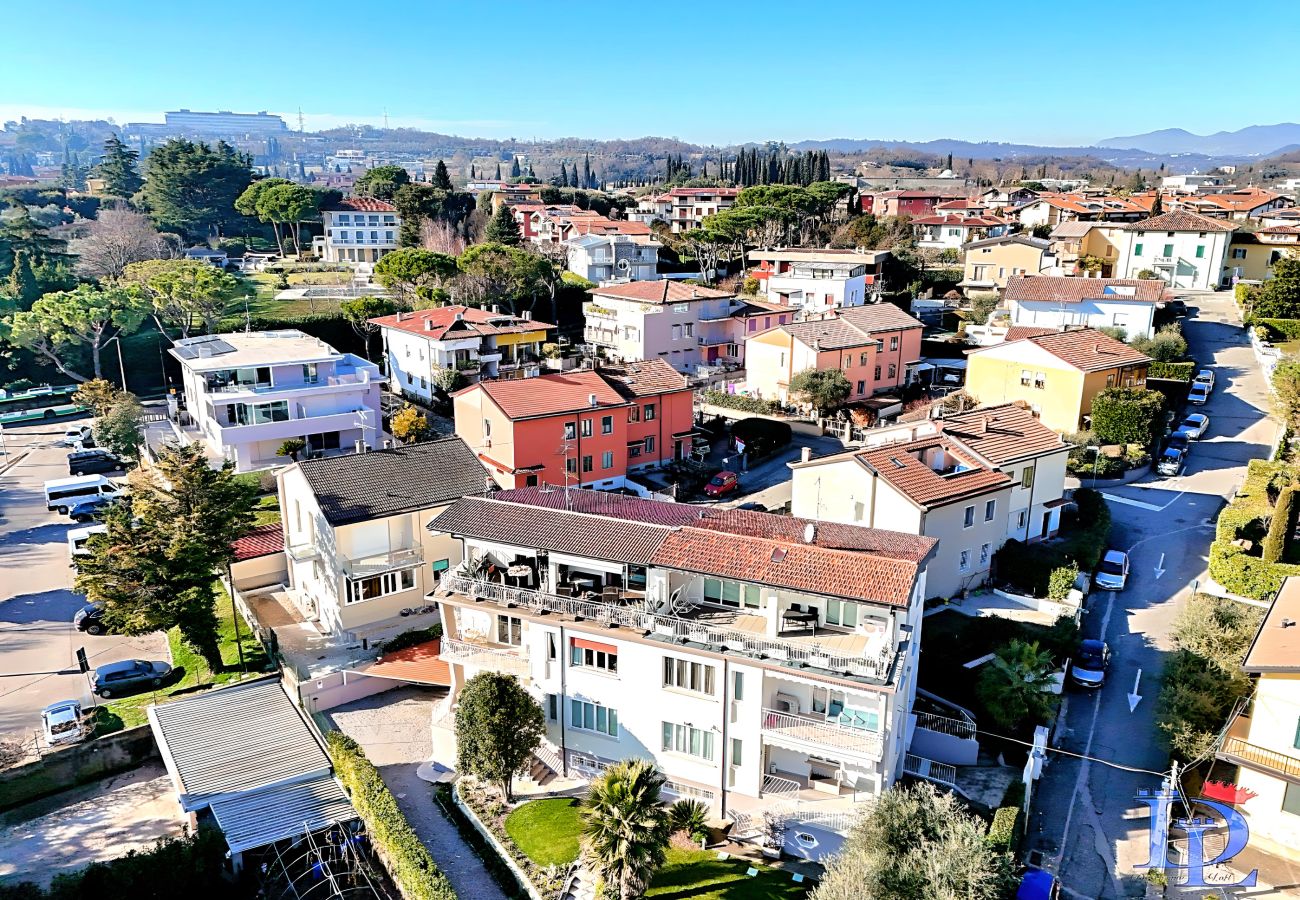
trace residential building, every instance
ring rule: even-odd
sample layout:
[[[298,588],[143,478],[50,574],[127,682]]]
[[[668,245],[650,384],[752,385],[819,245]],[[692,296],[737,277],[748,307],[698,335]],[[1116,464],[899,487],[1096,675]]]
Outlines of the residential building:
[[[1080,431],[1091,412],[1093,399],[1101,390],[1113,387],[1144,387],[1150,359],[1128,345],[1091,328],[1084,328],[1027,337],[969,351],[965,391],[983,406],[1019,401],[1026,403],[1048,428],[1063,433]]]
[[[1204,191],[1212,190],[1223,185],[1223,179],[1219,176],[1196,174],[1184,174],[1180,175],[1166,175],[1161,177],[1161,190],[1184,194],[1192,194]]]
[[[587,280],[598,283],[614,280],[643,281],[657,279],[658,243],[647,240],[643,242],[619,233],[609,234],[589,233],[568,241],[568,270]]]
[[[758,265],[749,274],[757,279],[767,299],[783,306],[798,309],[809,315],[820,314],[834,309],[861,305],[879,293],[882,267],[890,252],[882,251],[776,249],[751,251],[747,258]]]
[[[703,359],[701,321],[730,317],[735,298],[733,293],[667,280],[657,280],[605,285],[588,291],[591,298],[583,307],[585,319],[584,341],[605,352],[607,358],[618,361],[662,359],[680,372],[693,372]]]
[[[950,249],[958,251],[967,243],[1006,234],[1010,225],[1004,220],[989,216],[969,216],[958,214],[936,215],[915,217],[911,223],[915,233],[918,247],[939,250]]]
[[[1054,227],[1050,236],[1051,248],[1056,257],[1059,271],[1051,274],[1112,277],[1119,256],[1123,223],[1076,220],[1067,220]],[[1084,263],[1100,264],[1100,268],[1086,269]]]
[[[934,215],[937,205],[960,196],[960,182],[951,182],[952,186],[951,190],[934,189],[878,189],[860,192],[862,210],[878,217],[910,216],[914,218]]]
[[[1069,193],[1044,193],[1017,208],[1017,216],[1022,226],[1027,229],[1044,225],[1054,228],[1062,222],[1072,220],[1095,221],[1134,221],[1149,215],[1150,205],[1144,206],[1132,199],[1081,192]]]
[[[987,203],[980,199],[963,197],[939,202],[934,209],[934,215],[957,215],[971,217],[980,217],[992,214]]]
[[[892,435],[882,444],[789,464],[792,471],[792,514],[804,518],[892,529],[935,538],[939,543],[927,571],[926,596],[952,598],[987,581],[994,556],[1009,537],[1028,542],[1052,536],[1059,528],[1069,446],[1024,405],[1004,404],[934,421],[936,432],[925,436]]]
[[[1213,218],[1237,221],[1259,220],[1272,212],[1295,206],[1295,201],[1291,198],[1274,192],[1252,187],[1248,187],[1228,192],[1199,194],[1178,199],[1177,208],[1183,209]]]
[[[1142,272],[1151,271],[1171,288],[1213,290],[1220,285],[1228,247],[1235,227],[1225,222],[1180,209],[1128,224],[1123,229],[1121,250],[1115,272],[1122,278],[1135,278]]]
[[[378,328],[383,341],[387,370],[394,382],[393,387],[428,400],[433,398],[445,370],[454,370],[471,383],[484,379],[533,377],[540,374],[541,348],[554,324],[532,320],[530,310],[517,315],[502,312],[495,306],[489,309],[459,305],[449,305],[410,312],[401,312],[369,321]]]
[[[541,203],[541,185],[520,183],[521,184],[508,184],[499,189],[494,188],[491,193],[491,204],[494,215],[501,205],[513,206],[520,203]]]
[[[909,382],[912,370],[921,360],[922,323],[892,303],[883,302],[838,310],[818,318],[788,323],[745,339],[746,387],[757,396],[786,402],[790,399],[789,384],[794,375],[810,369],[821,371],[841,370],[851,385],[850,401],[864,400],[879,393],[897,390]]]
[[[454,394],[455,432],[473,449],[502,487],[585,485],[611,489],[624,486],[630,473],[689,456],[694,446],[693,392],[686,379],[661,358],[544,375],[526,380],[482,382]]]
[[[370,198],[353,197],[340,200],[321,208],[324,228],[321,256],[325,262],[351,262],[374,263],[387,253],[397,249],[401,220],[394,205],[386,201]]]
[[[1004,290],[1009,278],[1020,275],[1037,275],[1052,272],[1058,264],[1049,241],[1018,234],[988,238],[967,243],[962,246],[964,257],[964,277],[958,286],[968,291]]]
[[[342,457],[305,460],[281,470],[277,479],[289,579],[287,596],[320,632],[380,640],[386,627],[410,628],[402,609],[424,605],[423,596],[433,591],[441,574],[461,563],[461,545],[447,535],[425,529],[430,519],[462,496],[480,494],[496,486],[475,454],[459,437],[451,436],[415,444]]]
[[[932,539],[875,529],[736,510],[709,509],[595,492],[528,489],[457,501],[429,527],[462,537],[469,566],[446,577],[436,597],[443,614],[442,656],[451,666],[451,700],[478,671],[512,671],[541,704],[548,729],[538,758],[568,775],[594,777],[616,761],[633,756],[651,761],[665,775],[667,795],[696,799],[732,822],[732,838],[753,838],[761,829],[763,811],[783,818],[793,852],[820,859],[837,848],[858,812],[908,771],[915,773],[930,762],[908,757],[927,568],[935,546]],[[815,846],[796,849],[801,834]]]
[[[1219,761],[1236,767],[1235,796],[1228,798],[1248,822],[1252,846],[1266,842],[1279,854],[1289,859],[1300,838],[1300,625],[1300,577],[1288,577],[1273,599],[1241,666],[1254,682],[1248,705],[1230,721],[1215,753]]]
[[[1165,291],[1165,282],[1155,279],[1091,278],[1051,276],[1022,276],[1009,276],[1003,295],[1003,303],[1010,311],[1011,324],[1045,327],[1060,330],[1069,327],[1123,327],[1130,337],[1154,335],[1154,312]]]
[[[1250,232],[1233,232],[1222,279],[1225,284],[1234,284],[1241,280],[1262,281],[1273,277],[1273,264],[1282,257],[1300,255],[1300,226],[1273,226]]]
[[[316,338],[294,329],[274,331],[208,335],[178,340],[168,352],[179,361],[182,371],[184,410],[213,454],[233,461],[238,472],[286,464],[276,451],[287,438],[303,439],[309,455],[373,449],[381,442],[380,393],[384,379],[377,366],[353,354],[340,352]]]
[[[993,187],[986,190],[980,195],[980,199],[989,211],[996,213],[1018,208],[1034,200],[1039,196],[1040,192],[1033,189],[1015,186],[1017,187]]]
[[[640,199],[636,210],[628,210],[628,220],[648,225],[658,220],[668,223],[673,233],[682,233],[699,227],[703,224],[704,218],[732,207],[739,192],[739,188],[692,188],[678,187],[661,194]]]

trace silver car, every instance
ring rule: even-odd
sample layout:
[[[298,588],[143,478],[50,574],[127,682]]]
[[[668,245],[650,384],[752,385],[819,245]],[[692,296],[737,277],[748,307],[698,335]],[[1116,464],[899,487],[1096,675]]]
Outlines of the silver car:
[[[1117,550],[1107,550],[1097,568],[1094,574],[1094,584],[1098,589],[1116,591],[1121,591],[1125,588],[1130,569],[1129,558],[1125,552]]]

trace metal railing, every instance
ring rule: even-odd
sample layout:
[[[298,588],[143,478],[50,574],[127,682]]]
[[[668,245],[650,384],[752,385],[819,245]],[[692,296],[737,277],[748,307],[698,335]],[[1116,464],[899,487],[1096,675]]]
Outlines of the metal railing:
[[[444,637],[440,645],[440,657],[452,663],[468,664],[495,671],[525,676],[529,670],[528,660],[516,653],[500,648]]]
[[[883,756],[883,739],[879,733],[846,727],[820,719],[801,716],[765,708],[763,712],[762,731],[767,733],[803,743],[832,748],[867,757],[877,761]]]
[[[341,564],[345,574],[352,578],[366,577],[422,564],[424,560],[424,548],[418,547],[398,549],[354,559],[342,559]]]
[[[904,771],[908,774],[953,788],[957,788],[957,771],[955,766],[949,764],[941,763],[909,753],[904,758]]]
[[[1300,759],[1277,751],[1270,750],[1248,742],[1238,737],[1227,737],[1218,755],[1250,767],[1284,775],[1290,778],[1300,779]]]
[[[963,739],[976,739],[976,728],[974,723],[961,719],[955,719],[931,713],[915,712],[917,727]]]
[[[760,795],[769,796],[796,795],[802,790],[802,786],[798,781],[771,774],[764,774],[760,790]]]
[[[887,645],[876,656],[845,656],[829,651],[816,641],[795,641],[769,637],[716,625],[652,613],[643,608],[563,597],[530,589],[514,588],[447,572],[440,581],[440,592],[458,594],[543,613],[554,613],[649,633],[673,642],[712,645],[757,658],[789,663],[855,676],[889,681],[895,669],[899,651]]]

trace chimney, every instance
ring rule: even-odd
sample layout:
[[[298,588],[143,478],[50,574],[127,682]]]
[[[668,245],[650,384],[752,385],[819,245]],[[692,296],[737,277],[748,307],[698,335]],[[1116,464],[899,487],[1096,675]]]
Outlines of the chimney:
[[[383,448],[386,450],[390,450],[394,448],[393,440],[385,438],[383,442]]]
[[[532,314],[532,310],[526,310],[521,313],[522,320],[527,321],[531,321]]]
[[[354,452],[358,454],[366,452],[366,445],[364,440],[358,440],[354,442]]]
[[[453,321],[459,322],[464,320],[464,316],[462,312],[456,312],[453,317]]]
[[[424,331],[430,331],[434,330],[434,322],[430,319],[426,318],[424,321]]]
[[[589,406],[593,408],[598,407],[598,399],[596,393],[591,393],[588,397]]]
[[[804,446],[801,451],[801,462],[808,463],[811,459],[812,451],[812,447]]]
[[[398,310],[396,314],[396,321],[400,323],[400,322],[404,321],[406,314],[403,310]]]
[[[498,304],[492,304],[490,310],[491,308],[491,313],[495,315],[500,313],[500,308]]]

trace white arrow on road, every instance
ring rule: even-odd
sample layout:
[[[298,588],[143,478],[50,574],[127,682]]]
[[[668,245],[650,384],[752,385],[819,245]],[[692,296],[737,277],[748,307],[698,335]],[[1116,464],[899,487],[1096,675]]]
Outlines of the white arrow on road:
[[[1155,568],[1154,573],[1157,580],[1167,571],[1164,568],[1165,554],[1161,553],[1159,562]]]
[[[1136,707],[1142,698],[1138,692],[1141,678],[1142,670],[1138,668],[1133,689],[1128,695],[1128,700],[1131,713],[1135,711]]]

